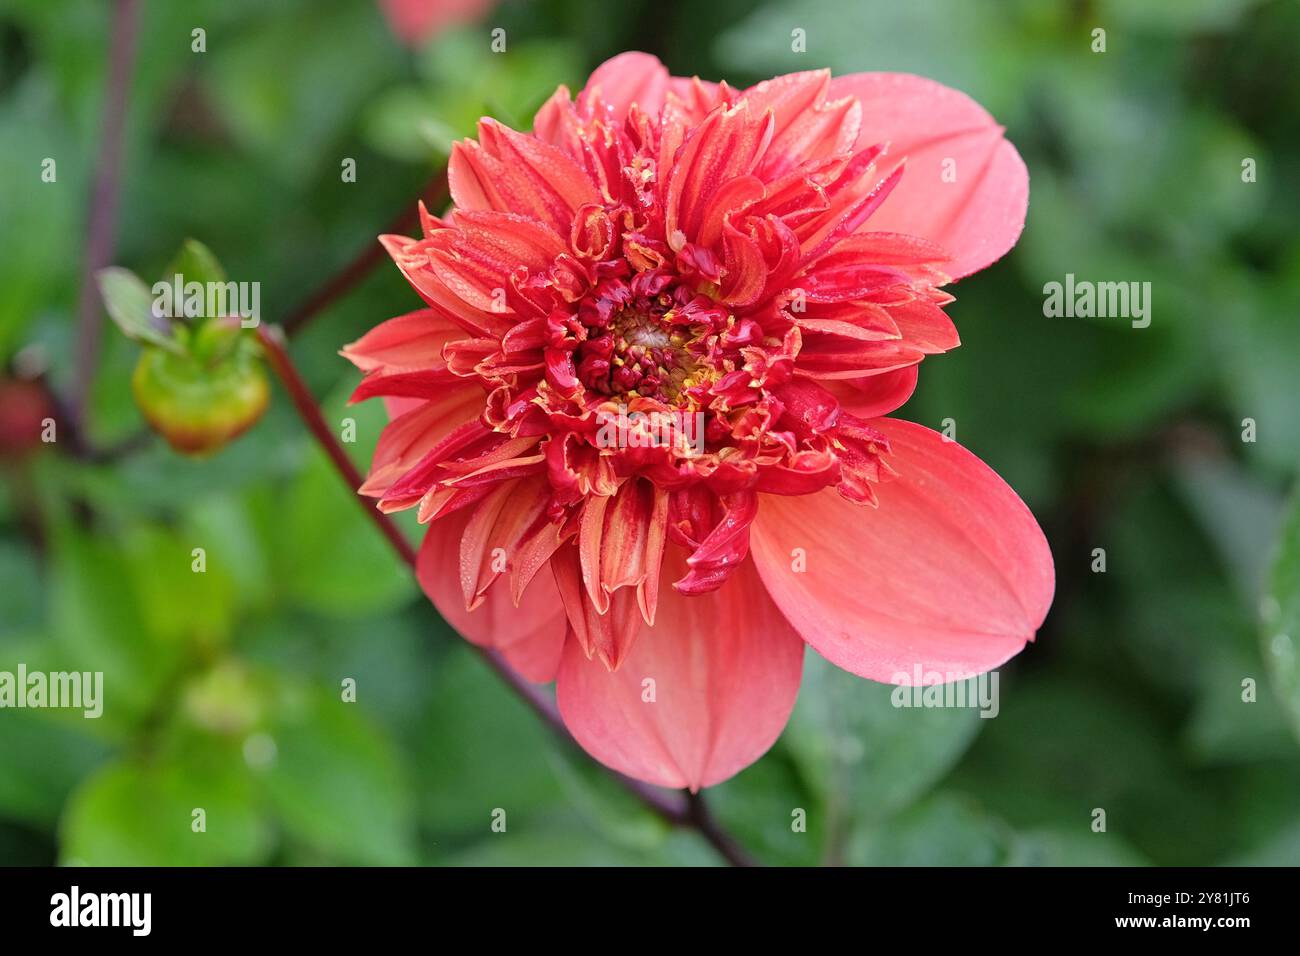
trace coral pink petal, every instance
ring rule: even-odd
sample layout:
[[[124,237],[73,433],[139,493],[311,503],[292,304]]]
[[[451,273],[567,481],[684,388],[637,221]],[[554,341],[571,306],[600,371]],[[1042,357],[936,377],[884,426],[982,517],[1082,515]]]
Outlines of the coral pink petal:
[[[343,348],[340,353],[364,372],[421,369],[445,365],[442,359],[442,350],[447,342],[464,336],[463,331],[454,323],[430,309],[422,309],[382,322],[359,339]]]
[[[653,117],[658,115],[669,86],[669,72],[655,56],[640,52],[624,52],[602,63],[591,75],[581,95],[584,104],[598,108],[598,115],[618,120],[625,118],[631,105],[635,102],[642,111]]]
[[[432,401],[400,398],[384,400],[391,419],[378,440],[369,475],[359,492],[380,498],[395,481],[415,466],[426,453],[458,427],[477,418],[482,408],[482,391],[471,383]]]
[[[832,662],[860,676],[889,683],[915,683],[914,666],[955,679],[987,671],[1006,661],[1032,640],[1051,603],[1055,575],[1048,545],[1030,510],[998,476],[974,455],[931,430],[901,420],[879,419],[869,423],[887,436],[893,449],[887,460],[898,476],[874,486],[879,509],[852,504],[830,489],[804,497],[764,496],[751,532],[751,551],[769,593],[810,644]],[[799,548],[807,569],[794,571]]]
[[[417,398],[391,397],[386,397],[382,399],[387,414],[390,419],[394,419],[425,404],[425,400]]]
[[[557,697],[564,721],[581,745],[602,763],[635,778],[657,785],[697,789],[729,778],[765,753],[783,730],[796,697],[802,671],[802,642],[768,597],[751,562],[744,563],[721,589],[698,597],[684,597],[668,586],[661,588],[655,625],[644,627],[618,671],[611,672],[597,659],[588,660],[576,638],[567,641],[557,680]],[[688,571],[683,550],[670,547],[664,557],[664,581],[677,580]]]
[[[551,575],[545,571],[534,578],[522,595],[519,608],[513,605],[508,584],[500,580],[487,591],[483,603],[472,612],[466,610],[460,575],[460,541],[472,509],[466,508],[431,523],[420,549],[417,564],[417,576],[426,594],[442,615],[459,633],[474,644],[499,650],[515,670],[531,681],[542,683],[554,679],[564,644],[565,614]]]
[[[906,169],[901,182],[868,223],[871,231],[889,231],[919,236],[939,244],[954,257],[944,270],[955,280],[983,268],[1000,258],[1014,245],[1024,225],[1028,199],[1028,172],[1016,149],[1002,136],[1003,129],[985,110],[965,94],[928,79],[905,74],[861,73],[835,78],[830,86],[830,97],[857,96],[862,108],[859,147],[887,142],[894,162],[906,156]]]
[[[915,390],[918,380],[918,365],[914,364],[875,375],[851,380],[826,380],[818,383],[835,396],[844,410],[860,418],[867,419],[876,418],[891,412],[905,404]]]

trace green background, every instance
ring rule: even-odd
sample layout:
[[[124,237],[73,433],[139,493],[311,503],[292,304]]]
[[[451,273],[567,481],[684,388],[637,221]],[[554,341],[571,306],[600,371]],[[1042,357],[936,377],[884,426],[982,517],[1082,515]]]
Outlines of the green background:
[[[414,51],[401,46],[369,0],[146,2],[125,135],[121,215],[113,261],[153,281],[187,235],[209,244],[233,279],[261,281],[264,321],[285,316],[413,201],[458,138],[485,112],[522,127],[559,82],[576,89],[593,66],[621,49],[649,49],[678,73],[746,84],[793,69],[894,70],[925,74],[969,92],[1003,123],[1031,170],[1029,223],[1012,255],[956,288],[961,349],[926,361],[918,393],[899,414],[937,428],[944,419],[1028,501],[1057,556],[1058,597],[1036,644],[1002,670],[1001,715],[892,709],[886,689],[835,671],[810,653],[799,705],[787,731],[766,758],[709,794],[718,816],[764,862],[882,864],[1300,864],[1300,679],[1291,634],[1300,639],[1300,516],[1286,514],[1300,449],[1300,73],[1300,3],[1241,0],[1030,2],[803,0],[770,3],[561,0],[504,3],[477,25],[446,31]],[[182,460],[156,439],[107,462],[82,461],[58,444],[0,468],[0,668],[104,670],[107,708],[98,722],[55,711],[0,710],[0,863],[179,864],[709,864],[718,858],[697,836],[666,828],[542,728],[428,606],[277,393],[263,422],[213,459]],[[0,368],[34,344],[60,391],[71,386],[76,307],[93,169],[101,135],[110,3],[4,0],[0,15]],[[417,300],[392,266],[383,266],[294,340],[293,352],[331,421],[357,417],[356,460],[363,466],[382,423],[377,403],[344,410],[356,374],[336,349]],[[1042,316],[1044,283],[1078,279],[1152,282],[1152,323]],[[128,381],[139,348],[108,327],[89,412],[92,440],[109,447],[141,430]],[[491,26],[507,29],[507,53],[489,53]],[[207,573],[190,573],[191,548],[207,549]],[[58,182],[40,182],[42,158],[57,158]],[[191,833],[191,808],[206,808],[207,833]],[[340,703],[343,679],[356,679],[358,702]],[[806,30],[807,53],[790,52],[793,28]],[[342,158],[356,159],[357,182],[341,182]],[[191,52],[193,28],[207,30],[207,52]],[[490,831],[495,808],[508,811],[507,833]],[[1093,549],[1106,549],[1106,573],[1092,573]],[[1106,53],[1091,52],[1095,27],[1106,29]],[[796,808],[807,811],[808,832],[791,830]],[[1092,831],[1094,808],[1106,810],[1106,833]]]

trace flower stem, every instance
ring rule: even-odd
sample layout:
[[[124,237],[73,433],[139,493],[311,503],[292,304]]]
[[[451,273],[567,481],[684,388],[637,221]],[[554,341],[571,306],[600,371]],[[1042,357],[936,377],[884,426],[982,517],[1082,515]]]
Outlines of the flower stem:
[[[278,328],[259,325],[258,334],[270,366],[291,399],[302,421],[332,462],[363,508],[414,574],[417,563],[416,552],[397,525],[366,498],[355,493],[362,483],[361,476],[325,421],[315,401],[285,348],[285,332]],[[726,832],[710,813],[702,795],[667,790],[651,786],[596,764],[659,817],[671,825],[696,830],[730,865],[755,866],[757,862]],[[581,752],[565,725],[552,698],[516,673],[499,653],[492,649],[470,644],[473,648],[500,677],[561,740]]]
[[[96,369],[102,334],[102,311],[95,273],[109,264],[112,254],[119,201],[122,136],[130,81],[135,60],[138,0],[117,0],[113,8],[107,87],[105,96],[103,134],[96,163],[78,306],[78,328],[74,376],[68,410],[73,425],[80,433]]]
[[[277,327],[258,325],[258,335],[271,368],[289,395],[301,419],[339,472],[363,508],[407,564],[414,569],[417,557],[414,550],[399,528],[357,491],[363,483],[363,479],[325,421],[314,399],[290,358],[284,345],[284,332]]]

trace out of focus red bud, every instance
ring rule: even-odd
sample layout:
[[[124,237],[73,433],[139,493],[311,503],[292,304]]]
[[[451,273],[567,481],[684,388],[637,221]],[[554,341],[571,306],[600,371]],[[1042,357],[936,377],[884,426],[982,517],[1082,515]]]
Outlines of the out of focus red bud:
[[[24,456],[42,444],[56,439],[54,406],[44,387],[39,382],[16,379],[0,378],[0,459],[16,459]]]

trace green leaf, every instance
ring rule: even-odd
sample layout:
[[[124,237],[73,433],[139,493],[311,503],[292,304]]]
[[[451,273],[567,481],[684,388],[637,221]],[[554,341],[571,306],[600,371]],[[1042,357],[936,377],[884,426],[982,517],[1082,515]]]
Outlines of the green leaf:
[[[1269,537],[1280,522],[1281,502],[1271,486],[1255,477],[1243,467],[1226,458],[1185,456],[1176,464],[1176,476],[1190,506],[1219,552],[1244,600],[1253,603],[1258,597],[1267,567]]]
[[[849,864],[859,866],[991,866],[1006,862],[1012,837],[1011,830],[1004,822],[990,815],[973,799],[960,795],[940,794],[901,814],[887,823],[857,830],[849,844],[846,858]]]
[[[238,595],[228,556],[216,550],[214,542],[204,538],[193,538],[156,525],[138,522],[118,533],[123,553],[129,560],[120,570],[135,589],[147,628],[164,642],[209,647],[223,643],[232,630],[234,613],[238,606]],[[195,549],[203,551],[204,571],[195,571]]]
[[[344,702],[340,694],[286,687],[267,731],[275,746],[275,755],[265,773],[264,782],[285,832],[335,862],[384,865],[408,865],[415,861],[413,801],[410,785],[389,739],[358,711],[359,704]]]
[[[1297,822],[1274,836],[1269,842],[1253,848],[1246,852],[1235,855],[1224,863],[1229,866],[1260,866],[1293,868],[1300,865],[1300,821]]]
[[[111,267],[98,271],[97,278],[101,295],[110,316],[126,336],[136,342],[158,346],[178,355],[183,354],[183,349],[174,334],[174,329],[164,317],[155,315],[153,308],[153,294],[140,278],[128,270],[118,267]]]
[[[79,716],[70,720],[28,710],[15,710],[3,714],[4,729],[0,739],[0,816],[24,821],[43,828],[52,828],[66,799],[80,780],[107,756],[108,748],[81,731],[75,724],[95,722]]]
[[[174,634],[162,635],[153,629],[154,616],[143,608],[133,588],[124,585],[123,574],[129,571],[120,544],[82,531],[63,519],[56,523],[51,585],[47,592],[49,620],[54,637],[77,671],[103,671],[105,688],[104,723],[115,728],[131,723],[150,709],[185,650]],[[188,566],[188,553],[176,556]]]
[[[1204,763],[1237,766],[1264,759],[1294,757],[1296,748],[1287,718],[1262,670],[1262,663],[1254,646],[1244,649],[1226,645],[1213,659],[1206,662],[1202,686],[1198,688],[1195,706],[1187,722],[1184,737],[1193,754]],[[1254,681],[1254,697],[1250,700],[1242,683],[1247,679]]]
[[[951,785],[978,797],[991,811],[1020,828],[1064,827],[1072,832],[1089,833],[1097,809],[1105,811],[1107,832],[1118,835],[1159,864],[1188,865],[1215,860],[1233,840],[1222,824],[1224,791],[1232,776],[1192,772],[1182,761],[1174,724],[1162,718],[1157,694],[1124,691],[1132,669],[1112,666],[1102,679],[1075,672],[1068,678],[1053,674],[1028,677],[1003,694],[1001,714],[989,724],[951,779]]]
[[[41,578],[36,554],[16,540],[0,539],[0,580],[5,581],[5,587],[0,592],[0,646],[7,636],[35,626],[39,622],[41,595]]]
[[[891,698],[896,688],[859,679],[810,652],[806,661],[803,686],[785,740],[812,786],[823,794],[832,813],[852,821],[879,820],[909,805],[941,778],[965,751],[984,722],[975,708],[940,708],[896,707]]]
[[[208,748],[156,763],[130,759],[113,763],[86,780],[71,801],[61,827],[61,862],[65,865],[115,866],[194,865],[249,865],[264,862],[271,845],[271,834],[264,815],[258,810],[251,779],[236,747]],[[196,810],[203,810],[204,831],[195,832]]]
[[[1097,22],[1112,26],[1118,32],[1122,31],[1164,33],[1211,33],[1229,31],[1253,4],[1253,0],[1148,0],[1137,4],[1116,0],[1102,0],[1096,13]]]
[[[181,275],[183,284],[191,282],[226,282],[226,273],[220,262],[207,246],[194,239],[186,239],[162,275],[162,281],[171,283],[174,276]]]
[[[1281,701],[1296,735],[1300,740],[1300,493],[1293,497],[1283,525],[1263,607],[1262,647],[1265,664],[1275,692]]]
[[[708,789],[705,794],[712,812],[741,845],[762,862],[770,864],[816,865],[823,859],[828,821],[823,798],[806,785],[784,739],[757,763],[719,785]]]
[[[1073,829],[1044,827],[1016,833],[1010,844],[1006,865],[1027,866],[1145,866],[1151,863],[1117,834],[1093,832],[1089,829]]]
[[[0,220],[8,237],[0,264],[0,359],[7,360],[26,341],[28,328],[41,313],[71,307],[79,282],[75,272],[82,256],[84,201],[89,189],[87,164],[75,158],[85,143],[72,129],[71,111],[50,109],[53,92],[46,69],[32,69],[27,74],[34,82],[10,84],[18,74],[10,69],[16,61],[6,53],[4,95],[0,103],[0,181],[13,184],[35,182],[32,172],[55,160],[58,180],[25,188],[0,189]],[[6,21],[12,25],[12,5],[6,5]],[[63,30],[59,37],[67,43],[69,31]]]
[[[1235,769],[1233,800],[1222,820],[1230,830],[1232,839],[1228,854],[1219,862],[1225,865],[1259,865],[1300,866],[1300,810],[1295,795],[1300,791],[1300,762],[1293,758],[1288,761],[1261,762]]]
[[[284,529],[278,539],[279,578],[289,596],[313,610],[340,616],[368,616],[394,609],[408,602],[415,593],[413,576],[363,510],[323,453],[314,450],[308,464],[288,491]]]
[[[501,806],[520,829],[541,826],[546,812],[566,802],[546,731],[527,707],[510,693],[488,667],[466,648],[456,647],[432,674],[433,693],[412,745],[415,749],[414,769],[418,776],[422,827],[430,832],[441,854],[445,847],[490,834],[491,810]],[[448,632],[447,640],[461,640]]]

